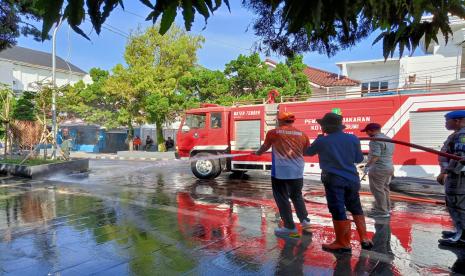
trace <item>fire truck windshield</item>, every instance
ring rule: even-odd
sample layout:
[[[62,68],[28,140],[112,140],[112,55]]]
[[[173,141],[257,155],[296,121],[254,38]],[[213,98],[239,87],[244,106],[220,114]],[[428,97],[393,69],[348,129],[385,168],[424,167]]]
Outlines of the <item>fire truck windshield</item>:
[[[205,128],[206,118],[206,114],[188,114],[187,113],[186,118],[184,125],[188,126],[191,129],[198,129]]]

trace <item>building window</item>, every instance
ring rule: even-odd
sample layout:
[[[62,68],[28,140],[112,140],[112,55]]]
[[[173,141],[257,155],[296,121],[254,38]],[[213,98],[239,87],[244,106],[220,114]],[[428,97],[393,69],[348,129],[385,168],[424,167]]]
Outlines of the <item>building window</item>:
[[[370,93],[377,92],[379,92],[379,87],[380,85],[379,84],[381,83],[377,82],[370,82],[370,90],[369,88]]]
[[[361,89],[362,93],[363,94],[364,94],[368,93],[369,89],[369,83],[362,83]]]
[[[375,93],[379,92],[388,91],[388,82],[384,81],[376,81],[374,82],[368,82],[362,83],[361,87],[362,95],[368,93]]]
[[[388,82],[380,82],[380,91],[387,91],[388,89]]]
[[[368,94],[368,88],[371,86],[367,83],[369,82],[365,82],[363,83],[362,84],[362,98],[367,92]]]

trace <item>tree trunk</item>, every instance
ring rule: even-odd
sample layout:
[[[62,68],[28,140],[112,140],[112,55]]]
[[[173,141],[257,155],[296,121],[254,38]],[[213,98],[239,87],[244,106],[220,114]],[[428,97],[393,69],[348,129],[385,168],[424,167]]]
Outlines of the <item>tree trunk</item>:
[[[163,122],[156,121],[155,124],[156,124],[157,142],[157,146],[159,151],[165,151],[164,143],[165,141],[163,135]],[[161,145],[163,146],[160,146]]]
[[[13,139],[12,135],[8,135],[9,141],[9,158],[12,159],[13,157]],[[8,127],[9,129],[9,124]],[[9,134],[9,131],[8,132]]]
[[[157,144],[164,143],[163,130],[163,122],[157,122],[155,123],[156,125],[157,140]]]
[[[128,143],[129,151],[133,151],[133,139],[134,129],[131,122],[130,124],[129,122],[128,129],[128,135],[127,140],[128,138]]]
[[[5,136],[4,151],[4,159],[7,159],[7,155],[8,139],[8,130],[9,126],[8,122],[6,123],[5,124]]]

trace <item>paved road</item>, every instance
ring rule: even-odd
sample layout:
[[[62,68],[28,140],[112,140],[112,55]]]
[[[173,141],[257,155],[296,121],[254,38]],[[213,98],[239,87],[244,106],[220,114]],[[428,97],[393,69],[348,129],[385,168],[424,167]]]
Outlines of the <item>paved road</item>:
[[[179,161],[143,162],[109,161],[91,161],[92,172],[88,175],[58,176],[45,181],[28,181],[12,178],[3,178],[0,183],[0,275],[45,275],[51,273],[66,275],[253,275],[316,275],[382,274],[408,275],[449,274],[452,269],[465,269],[465,252],[437,248],[437,240],[441,231],[450,227],[450,222],[443,206],[395,202],[391,220],[368,220],[368,229],[376,244],[373,251],[362,251],[356,240],[358,235],[353,231],[353,255],[338,255],[321,251],[321,244],[333,239],[331,221],[319,183],[306,180],[305,191],[312,191],[307,205],[313,225],[313,234],[285,240],[276,238],[272,232],[278,221],[270,187],[268,175],[252,174],[248,177],[234,178],[224,175],[213,181],[201,181],[194,178],[185,162]],[[366,195],[362,199],[365,209],[371,208],[372,199]]]

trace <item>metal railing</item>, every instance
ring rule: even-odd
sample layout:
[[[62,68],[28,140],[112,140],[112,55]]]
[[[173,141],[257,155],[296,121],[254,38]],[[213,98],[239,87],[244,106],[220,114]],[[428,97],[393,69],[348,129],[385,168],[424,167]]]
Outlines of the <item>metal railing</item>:
[[[432,84],[428,83],[425,85],[411,85],[404,87],[375,92],[364,91],[360,90],[354,91],[346,91],[338,90],[330,91],[326,94],[321,93],[314,95],[281,96],[276,103],[294,102],[335,100],[355,98],[395,96],[396,95],[426,94],[460,92],[465,92],[465,82],[459,82],[457,83],[444,83]],[[247,100],[234,102],[233,106],[240,106],[262,104],[266,104],[266,98],[261,99]]]
[[[400,95],[421,94],[447,93],[456,92],[465,92],[465,82],[461,83],[451,84],[450,83],[444,84],[434,84],[422,86],[413,86],[393,89],[389,89],[384,91],[374,92],[360,91],[349,91],[347,92],[335,91],[335,93],[331,93],[324,95],[314,95],[286,96],[282,96],[280,100],[281,103],[286,102],[309,101],[315,101],[334,100],[356,98],[380,97]]]

